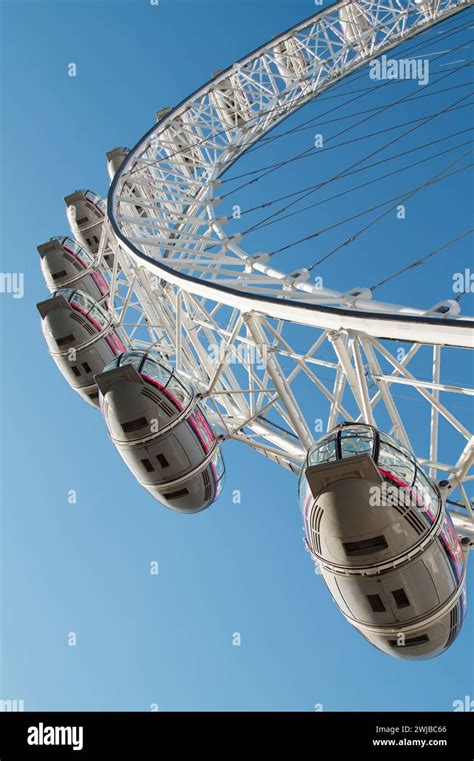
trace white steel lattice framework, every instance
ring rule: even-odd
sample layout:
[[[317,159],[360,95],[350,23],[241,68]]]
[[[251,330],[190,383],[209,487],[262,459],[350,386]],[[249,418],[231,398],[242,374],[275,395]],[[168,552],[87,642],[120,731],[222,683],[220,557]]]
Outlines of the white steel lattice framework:
[[[304,382],[316,400],[321,398],[328,430],[343,419],[365,421],[392,432],[405,446],[411,446],[410,421],[399,407],[397,389],[414,389],[426,411],[426,451],[416,453],[434,477],[447,478],[458,491],[458,509],[453,514],[460,533],[472,537],[472,515],[467,490],[474,450],[472,434],[457,413],[456,400],[470,400],[474,390],[444,380],[444,354],[470,351],[473,340],[473,320],[461,316],[458,303],[449,300],[426,310],[375,301],[369,289],[359,288],[343,293],[311,285],[304,270],[288,275],[269,266],[267,255],[247,255],[238,236],[225,234],[226,218],[218,215],[220,176],[254,143],[288,115],[366,63],[472,4],[466,0],[391,0],[379,1],[338,2],[274,39],[217,76],[175,108],[159,115],[159,121],[128,155],[113,180],[108,197],[108,216],[101,242],[100,256],[110,247],[117,253],[112,277],[117,322],[127,329],[133,346],[153,346],[193,382],[223,438],[239,440],[291,470],[297,471],[316,435],[303,408]],[[440,426],[450,426],[459,445],[449,462],[439,461]],[[429,380],[417,370],[419,357],[428,353],[432,372]],[[402,357],[396,352],[401,342],[408,345]],[[230,358],[247,357],[241,362],[230,362]]]

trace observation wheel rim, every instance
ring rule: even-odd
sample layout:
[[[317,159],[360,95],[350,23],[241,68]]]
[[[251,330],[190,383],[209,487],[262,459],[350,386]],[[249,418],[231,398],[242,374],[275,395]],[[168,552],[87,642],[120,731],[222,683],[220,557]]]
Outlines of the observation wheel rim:
[[[135,246],[121,229],[115,215],[115,195],[123,176],[152,136],[158,137],[195,97],[209,93],[233,73],[236,68],[270,46],[274,46],[288,38],[289,34],[321,21],[329,14],[351,4],[351,0],[339,0],[272,38],[222,71],[181,101],[146,132],[129,152],[113,178],[107,196],[107,215],[114,236],[136,264],[142,265],[150,272],[186,292],[238,309],[244,313],[255,313],[326,330],[363,332],[380,339],[405,341],[463,348],[474,348],[474,317],[438,317],[428,314],[410,314],[339,307],[256,293],[249,294],[237,288],[185,273],[156,260]],[[321,90],[307,94],[296,108],[284,112],[277,123],[283,121],[293,113],[379,56],[381,52],[377,50],[370,55],[353,62]],[[463,0],[443,11],[442,15],[418,25],[416,32],[405,37],[399,36],[383,49],[383,53],[400,45],[472,6],[474,0]],[[256,140],[249,144],[214,176],[208,178],[206,187],[225,173],[249,148],[258,143],[264,133]],[[201,202],[197,196],[189,201],[189,206]],[[413,339],[414,325],[421,329]],[[218,222],[211,220],[214,228],[221,229]]]

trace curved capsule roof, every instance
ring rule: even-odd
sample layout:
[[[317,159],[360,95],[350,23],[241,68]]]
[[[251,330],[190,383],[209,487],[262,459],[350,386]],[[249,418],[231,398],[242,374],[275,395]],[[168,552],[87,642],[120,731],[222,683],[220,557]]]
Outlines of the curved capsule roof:
[[[87,248],[71,237],[65,236],[57,236],[52,238],[45,244],[38,246],[38,250],[40,254],[42,271],[49,289],[54,292],[60,288],[73,288],[78,289],[95,300],[100,301],[109,294],[110,289],[102,268],[98,264],[98,256],[88,251]]]
[[[109,314],[90,297],[81,291],[69,288],[61,288],[54,292],[53,297],[59,296],[63,296],[70,305],[75,309],[90,317],[102,330],[110,325],[111,319]]]
[[[101,211],[105,216],[107,211],[107,207],[105,201],[97,194],[93,191],[89,189],[79,189],[74,192],[74,195],[83,195],[85,199],[89,201]]]
[[[352,423],[343,423],[317,441],[309,451],[306,462],[300,474],[299,493],[304,491],[305,484],[304,471],[307,466],[344,460],[365,453],[372,457],[383,477],[402,487],[409,487],[419,498],[424,506],[436,512],[440,498],[438,491],[419,465],[413,453],[388,434],[379,431],[374,427],[366,424]]]
[[[54,241],[58,241],[65,251],[71,253],[74,257],[80,261],[88,268],[94,266],[95,262],[94,258],[86,249],[83,245],[71,237],[67,236],[54,236],[49,240]]]
[[[103,372],[117,368],[127,364],[131,364],[143,378],[157,384],[165,390],[173,394],[173,397],[184,407],[188,406],[194,395],[192,387],[176,374],[174,370],[170,367],[157,355],[144,351],[133,351],[122,354],[111,362],[105,367]]]
[[[94,298],[100,299],[108,293],[109,289],[107,282],[97,264],[97,257],[91,254],[86,248],[70,236],[54,236],[44,243],[37,246],[37,250],[40,256],[42,272],[49,290],[53,292],[60,288],[73,287],[84,291]],[[81,286],[77,285],[80,280]]]
[[[106,153],[107,163],[107,167],[110,180],[112,180],[116,172],[119,168],[128,154],[129,153],[129,149],[125,147],[117,147]]]

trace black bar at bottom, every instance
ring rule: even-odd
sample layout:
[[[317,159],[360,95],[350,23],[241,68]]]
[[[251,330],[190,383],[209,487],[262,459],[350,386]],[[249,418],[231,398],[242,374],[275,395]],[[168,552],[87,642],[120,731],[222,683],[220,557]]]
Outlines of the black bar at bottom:
[[[473,721],[472,713],[347,713],[325,712],[316,713],[212,712],[181,713],[169,712],[145,713],[18,712],[14,713],[0,713],[0,761],[17,761],[24,758],[50,758],[152,759],[188,752],[196,756],[215,750],[223,759],[237,751],[250,756],[261,747],[267,758],[273,747],[280,755],[289,753],[293,758],[300,749],[324,760],[333,755],[345,758],[355,757],[406,758],[449,758],[458,761],[474,761]]]

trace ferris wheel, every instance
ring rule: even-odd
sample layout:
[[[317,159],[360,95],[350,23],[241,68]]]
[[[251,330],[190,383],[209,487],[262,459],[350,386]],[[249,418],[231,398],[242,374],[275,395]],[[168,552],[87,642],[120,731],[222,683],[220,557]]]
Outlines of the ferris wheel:
[[[341,0],[276,37],[213,78],[176,107],[159,111],[156,123],[132,150],[117,148],[107,154],[111,184],[106,204],[91,191],[78,191],[65,199],[74,238],[57,238],[39,247],[46,279],[54,296],[39,305],[49,349],[64,375],[86,401],[101,408],[112,438],[129,468],[156,498],[175,509],[202,508],[217,499],[223,480],[222,448],[227,439],[246,445],[300,476],[299,488],[307,546],[346,617],[374,644],[387,652],[410,642],[410,657],[440,653],[456,636],[465,612],[465,558],[474,536],[469,491],[474,450],[473,436],[455,403],[474,394],[465,382],[452,382],[453,356],[465,356],[473,346],[473,318],[462,315],[460,299],[450,298],[423,307],[375,300],[373,287],[355,284],[350,290],[329,289],[312,279],[313,265],[284,272],[273,265],[274,250],[256,254],[246,250],[246,232],[227,232],[232,219],[221,212],[227,172],[243,154],[258,147],[269,132],[299,109],[384,55],[452,17],[473,5],[466,0]],[[407,546],[395,547],[400,524],[385,529],[386,513],[380,512],[358,532],[338,513],[339,529],[347,532],[341,553],[328,545],[329,514],[336,503],[367,502],[370,490],[383,483],[415,494],[417,516],[398,504],[397,520],[407,519]],[[436,602],[426,602],[426,585],[416,583],[421,595],[415,616],[405,582],[394,590],[380,582],[420,571],[420,558],[431,551],[433,564],[442,562],[435,552],[449,556],[451,581]],[[417,394],[424,430],[416,426],[395,392],[401,388]],[[373,616],[347,603],[355,584],[366,585],[363,596]],[[188,467],[168,478],[177,446],[185,452]],[[464,165],[451,157],[446,167],[421,186],[437,182]],[[450,428],[451,457],[439,457],[446,426]],[[281,206],[264,221],[292,209],[292,202],[282,193]],[[337,250],[353,245],[364,226],[342,241]],[[389,209],[420,190],[419,186],[394,199]],[[76,333],[64,329],[64,314],[72,315]],[[249,171],[244,184],[254,182],[258,171]],[[281,161],[259,170],[270,175]],[[313,426],[314,409],[320,410],[320,425]],[[355,510],[359,526],[365,519]]]

